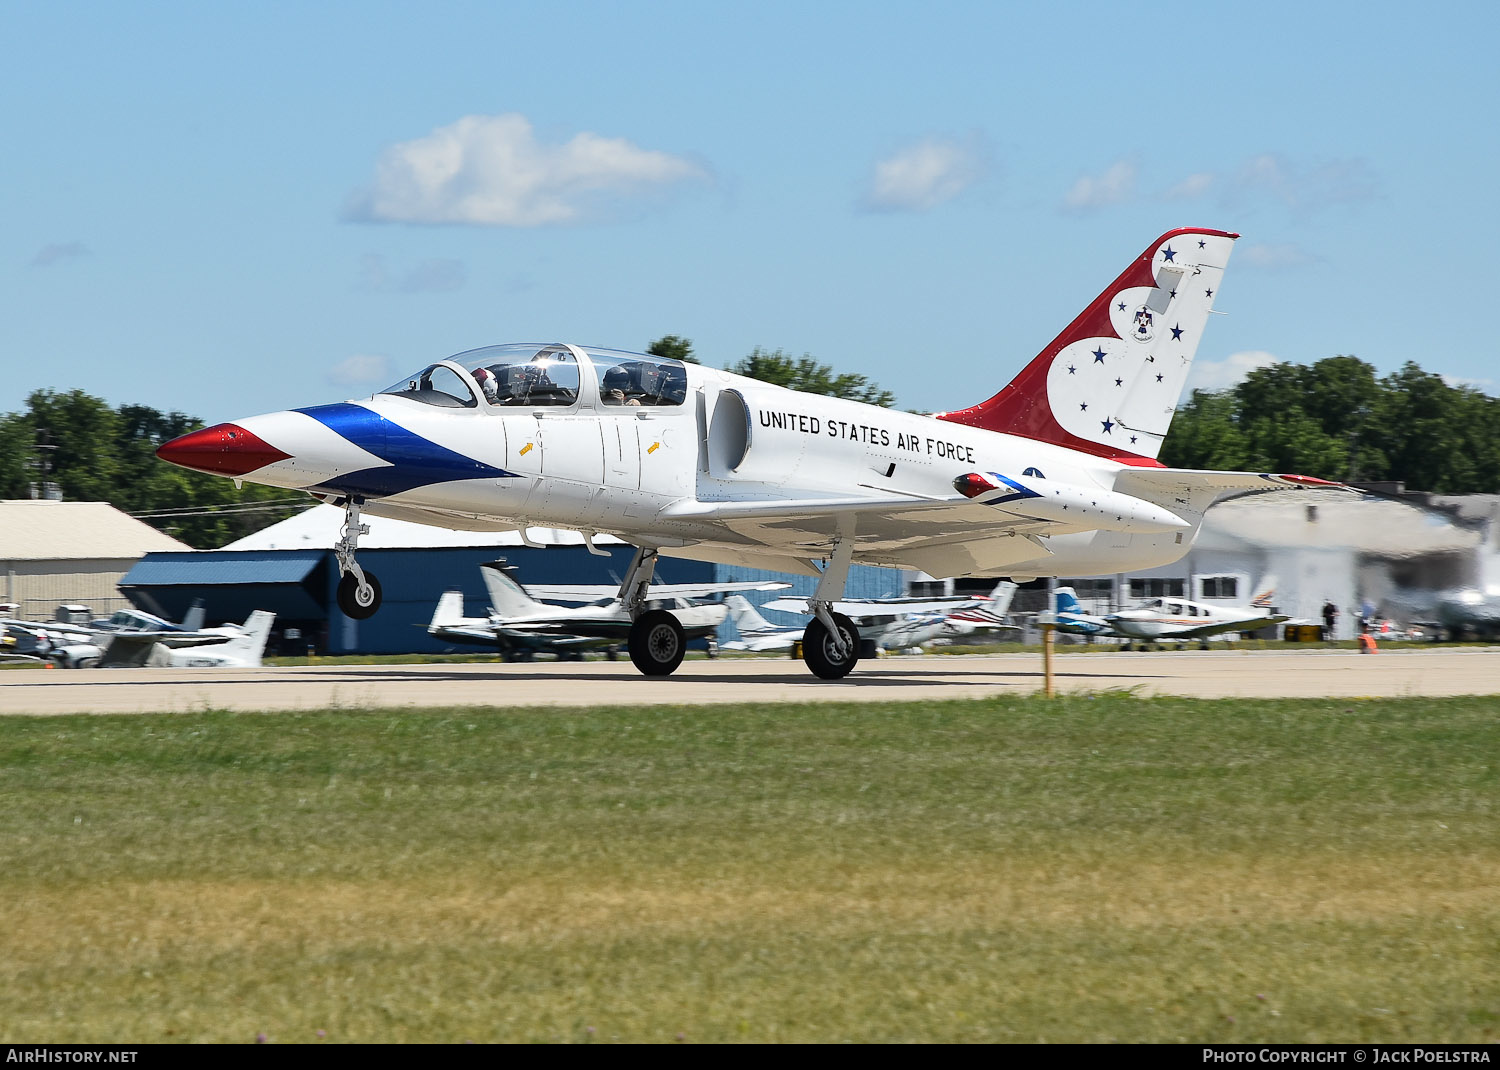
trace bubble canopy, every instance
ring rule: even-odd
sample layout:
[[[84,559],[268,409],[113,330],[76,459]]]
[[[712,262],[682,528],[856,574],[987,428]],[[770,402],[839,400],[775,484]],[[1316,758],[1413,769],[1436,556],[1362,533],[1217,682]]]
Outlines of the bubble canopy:
[[[492,346],[461,352],[407,377],[380,392],[439,407],[475,408],[482,400],[486,406],[572,406],[582,401],[610,405],[655,406],[681,405],[686,397],[687,376],[682,361],[612,350],[556,344],[522,343]]]

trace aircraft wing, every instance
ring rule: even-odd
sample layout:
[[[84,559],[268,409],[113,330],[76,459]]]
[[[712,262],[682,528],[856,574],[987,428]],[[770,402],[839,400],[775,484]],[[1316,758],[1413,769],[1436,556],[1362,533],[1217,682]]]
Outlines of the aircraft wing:
[[[111,644],[122,640],[158,643],[173,649],[197,647],[225,643],[234,637],[222,633],[190,632],[143,632],[127,632],[105,633],[100,638],[109,640]]]
[[[138,667],[153,663],[153,656],[158,646],[158,637],[150,633],[117,634],[107,637],[107,641],[102,647],[98,663],[99,667]],[[223,637],[219,637],[220,642],[224,641]]]
[[[1243,632],[1254,631],[1266,626],[1283,623],[1291,618],[1284,615],[1269,615],[1257,618],[1249,618],[1228,622],[1224,621],[1193,627],[1185,627],[1162,634],[1159,638],[1164,641],[1207,638],[1211,636],[1228,632]],[[1112,615],[1106,619],[1117,633],[1131,639],[1142,638],[1138,635],[1120,630],[1117,626],[1120,618]]]
[[[721,593],[741,591],[765,591],[786,589],[792,585],[784,581],[736,581],[727,583],[677,584],[651,584],[648,597],[654,599],[671,597],[702,598]],[[524,584],[528,593],[539,600],[590,601],[613,597],[618,594],[620,584],[604,585],[562,585]]]
[[[850,616],[896,618],[940,612],[949,612],[978,605],[981,601],[968,598],[951,598],[947,599],[877,601],[848,600],[831,602],[832,610]],[[808,615],[807,599],[803,597],[784,597],[766,603],[761,608]]]

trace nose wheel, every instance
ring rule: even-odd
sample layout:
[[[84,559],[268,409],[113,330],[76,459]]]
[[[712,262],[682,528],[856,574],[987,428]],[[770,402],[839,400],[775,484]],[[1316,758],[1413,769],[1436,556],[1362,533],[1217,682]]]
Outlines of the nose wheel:
[[[333,549],[342,575],[337,590],[337,602],[340,609],[346,616],[356,620],[368,619],[379,609],[382,599],[381,585],[373,574],[362,569],[356,558],[358,536],[369,533],[369,526],[360,522],[360,500],[352,497],[344,503],[346,518],[341,537]]]
[[[382,591],[380,583],[374,574],[361,569],[358,576],[352,572],[345,574],[340,580],[337,591],[337,602],[340,609],[346,616],[356,620],[368,619],[379,609],[382,599]]]

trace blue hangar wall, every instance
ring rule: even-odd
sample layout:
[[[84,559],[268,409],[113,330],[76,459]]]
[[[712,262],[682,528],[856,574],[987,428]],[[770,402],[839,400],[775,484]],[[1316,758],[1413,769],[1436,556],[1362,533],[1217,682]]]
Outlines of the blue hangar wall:
[[[172,620],[181,620],[195,600],[202,599],[208,623],[242,622],[257,608],[278,614],[267,654],[306,654],[309,648],[324,654],[436,653],[460,648],[435,640],[425,632],[440,595],[451,588],[463,591],[466,615],[481,616],[489,602],[479,565],[502,558],[517,568],[520,582],[563,584],[613,584],[624,574],[634,550],[626,546],[601,547],[609,556],[594,556],[581,546],[489,547],[360,550],[359,564],[376,575],[382,585],[383,605],[373,617],[359,622],[346,617],[337,607],[338,568],[332,550],[159,552],[146,555],[122,580],[119,588],[137,607]],[[714,566],[694,561],[663,560],[656,573],[661,582],[714,583]]]
[[[158,552],[146,555],[122,580],[119,588],[137,607],[171,620],[181,620],[195,600],[202,599],[209,624],[242,623],[254,609],[267,609],[278,615],[267,654],[371,654],[473,652],[480,648],[443,644],[425,632],[440,594],[454,588],[463,592],[466,616],[482,616],[489,602],[479,565],[502,558],[517,568],[517,578],[524,584],[617,584],[629,566],[633,546],[600,546],[609,556],[594,556],[581,546],[372,549],[359,551],[360,566],[375,574],[382,585],[383,605],[373,617],[359,622],[346,617],[337,607],[338,568],[332,550],[289,550]],[[793,584],[788,590],[746,594],[756,606],[782,595],[811,595],[817,579],[663,556],[655,573],[658,582],[715,584],[734,581],[783,581]],[[851,568],[846,598],[901,597],[904,577],[901,571],[856,565]],[[719,629],[723,642],[740,638],[731,620]],[[776,622],[793,626],[807,618],[770,612]]]

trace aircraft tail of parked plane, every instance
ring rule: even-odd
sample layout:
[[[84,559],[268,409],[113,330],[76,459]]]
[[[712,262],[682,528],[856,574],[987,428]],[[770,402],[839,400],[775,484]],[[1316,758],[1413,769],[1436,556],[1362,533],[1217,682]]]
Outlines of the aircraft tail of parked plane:
[[[1110,633],[1109,622],[1102,617],[1087,613],[1077,598],[1075,589],[1066,585],[1055,589],[1053,609],[1056,629],[1070,634],[1095,635]]]
[[[772,624],[758,612],[754,605],[741,595],[731,595],[726,601],[731,619],[740,633],[745,636],[771,632],[787,631]]]
[[[513,618],[530,616],[545,612],[551,607],[533,598],[522,585],[509,574],[511,567],[501,560],[481,564],[481,572],[490,600],[491,611],[499,618]]]

